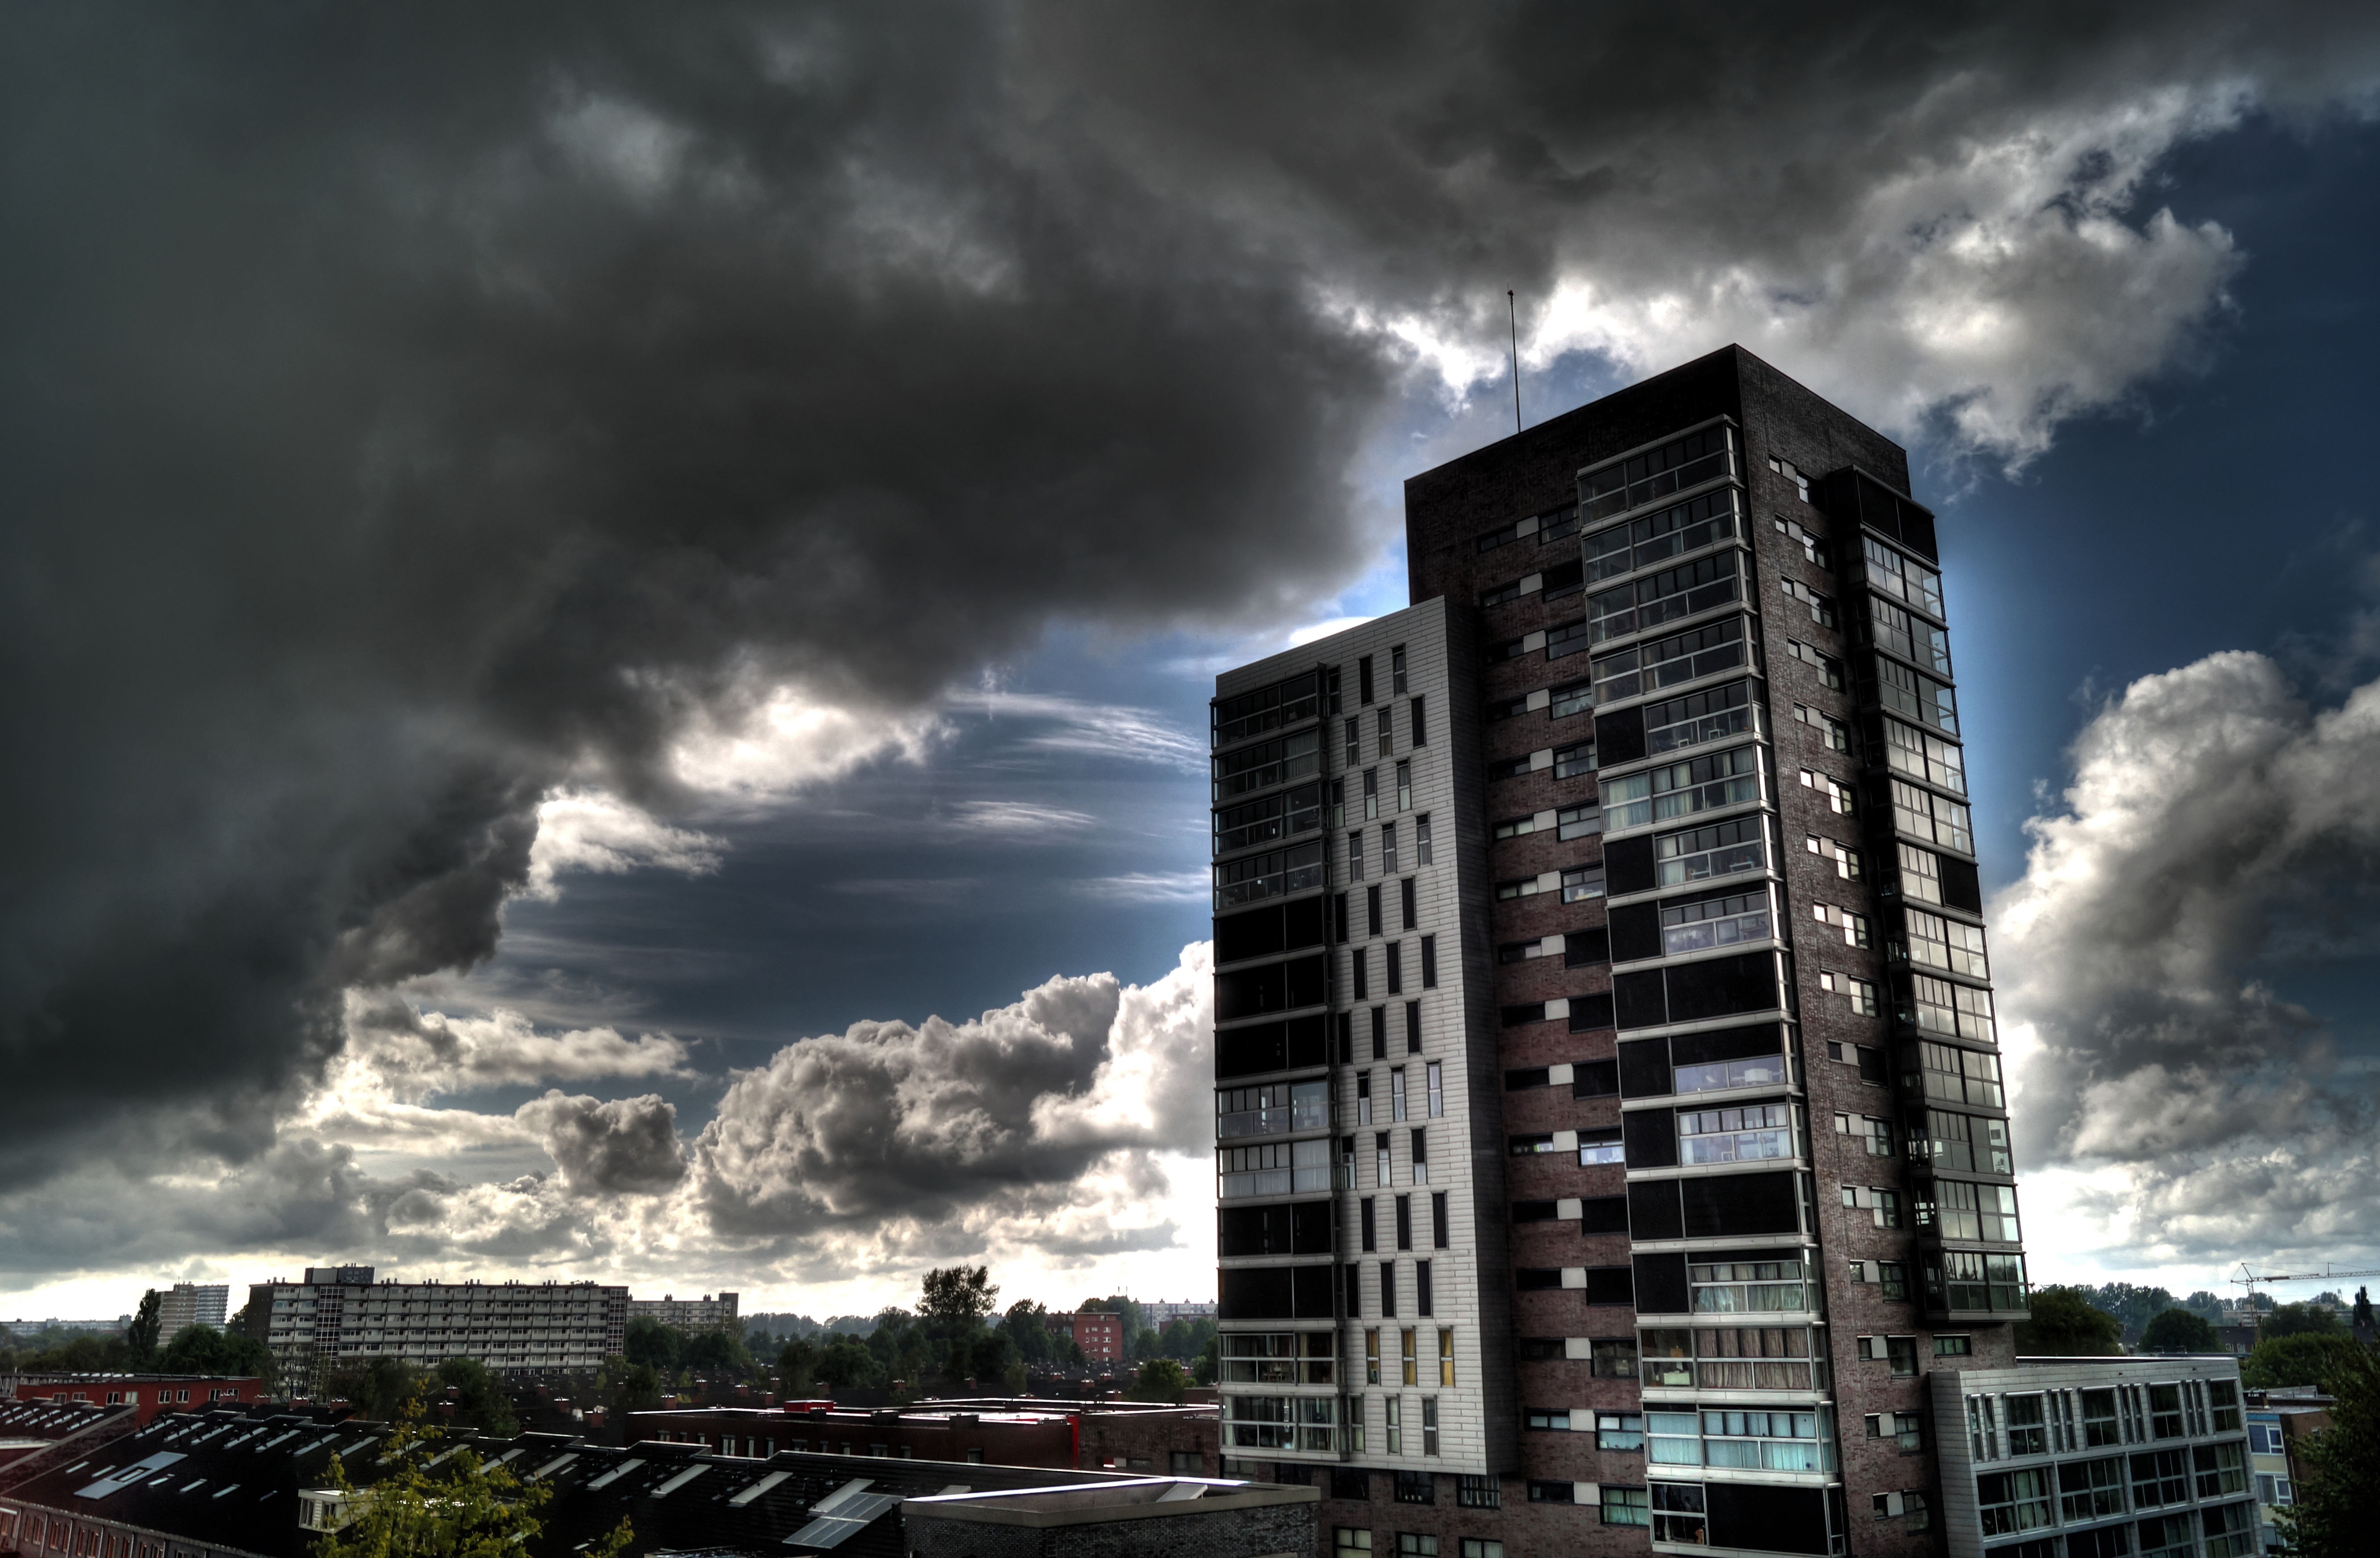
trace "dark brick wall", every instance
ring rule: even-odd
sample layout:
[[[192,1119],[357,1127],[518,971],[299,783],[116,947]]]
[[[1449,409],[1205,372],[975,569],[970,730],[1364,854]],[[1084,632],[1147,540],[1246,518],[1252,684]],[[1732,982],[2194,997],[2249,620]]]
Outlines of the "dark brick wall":
[[[1919,1275],[1900,1157],[1868,1155],[1863,1138],[1832,1131],[1834,1112],[1899,1120],[1889,1086],[1864,1081],[1856,1065],[1828,1061],[1827,1041],[1886,1046],[1889,1019],[1854,1016],[1847,997],[1818,995],[1819,968],[1866,979],[1889,1001],[1874,859],[1857,882],[1840,879],[1830,859],[1803,852],[1806,834],[1866,850],[1862,819],[1835,815],[1821,794],[1797,785],[1803,766],[1854,784],[1856,764],[1791,716],[1794,703],[1815,706],[1855,727],[1850,692],[1825,688],[1815,669],[1786,652],[1789,637],[1848,660],[1843,631],[1821,627],[1778,589],[1789,578],[1841,601],[1845,590],[1771,523],[1779,515],[1826,537],[1828,518],[1766,463],[1773,455],[1815,478],[1853,463],[1905,492],[1909,467],[1902,450],[1750,354],[1730,347],[1414,478],[1405,484],[1412,600],[1443,596],[1472,617],[1477,644],[1495,644],[1582,616],[1581,594],[1547,603],[1540,593],[1479,609],[1480,591],[1577,555],[1576,545],[1516,543],[1480,554],[1475,537],[1574,501],[1578,469],[1724,414],[1744,431],[1753,566],[1783,832],[1786,905],[1802,990],[1801,1020],[1852,1552],[1895,1556],[1935,1552],[1940,1535],[1872,1518],[1870,1493],[1934,1487],[1932,1454],[1864,1437],[1866,1414],[1920,1410],[1922,1381],[1855,1357],[1860,1334],[1916,1336],[1922,1368],[1931,1366],[1931,1338],[1913,1302],[1885,1302],[1879,1285],[1848,1281],[1849,1260],[1901,1260],[1914,1296]],[[1524,1480],[1507,1479],[1500,1511],[1456,1510],[1451,1478],[1441,1478],[1435,1505],[1398,1505],[1382,1474],[1368,1503],[1325,1498],[1320,1542],[1337,1524],[1374,1528],[1377,1551],[1394,1551],[1393,1531],[1430,1530],[1448,1553],[1463,1534],[1501,1539],[1508,1553],[1645,1551],[1642,1528],[1603,1528],[1594,1509],[1526,1503]],[[1642,1455],[1597,1453],[1592,1433],[1522,1434],[1517,1469],[1524,1479],[1643,1483]],[[1593,1379],[1586,1359],[1515,1363],[1516,1406],[1635,1407],[1634,1382]],[[1512,1294],[1514,1336],[1630,1336],[1633,1310],[1587,1306],[1575,1289]],[[1552,1155],[1502,1161],[1509,1201],[1621,1194],[1624,1171]],[[1583,1235],[1572,1222],[1511,1226],[1510,1265],[1527,1267],[1624,1264],[1626,1235]],[[1486,948],[1602,926],[1602,902],[1565,906],[1548,894],[1486,906]],[[1500,1094],[1507,1134],[1617,1125],[1617,1099],[1576,1099],[1560,1086]],[[1497,1007],[1609,991],[1609,966],[1571,968],[1551,958],[1492,967]],[[1502,1029],[1501,1064],[1509,1069],[1610,1058],[1612,1032],[1572,1033],[1558,1019]],[[1588,736],[1591,719],[1535,713],[1476,723],[1483,766]],[[1594,779],[1553,780],[1550,770],[1483,784],[1483,823],[1595,799]],[[1589,676],[1589,654],[1549,662],[1540,653],[1479,666],[1479,711]],[[1551,832],[1485,845],[1489,883],[1595,862],[1600,839],[1560,843]],[[1842,1185],[1901,1190],[1904,1227],[1888,1231],[1838,1203]],[[1868,917],[1871,946],[1856,950],[1810,911],[1821,902]],[[2010,1353],[2005,1327],[1973,1331],[1977,1361]]]
[[[1197,1467],[1181,1468],[1183,1475],[1219,1476],[1220,1409],[1212,1406],[1163,1413],[1105,1413],[1087,1410],[1081,1420],[1081,1467],[1087,1469],[1106,1468],[1162,1474],[1175,1471],[1170,1456],[1177,1451],[1196,1455]]]

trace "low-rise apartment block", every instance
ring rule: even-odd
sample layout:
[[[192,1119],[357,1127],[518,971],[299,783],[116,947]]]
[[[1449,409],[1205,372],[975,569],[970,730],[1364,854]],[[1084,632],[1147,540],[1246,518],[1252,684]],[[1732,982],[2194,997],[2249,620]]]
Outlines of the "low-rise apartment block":
[[[318,1389],[339,1366],[385,1355],[427,1368],[455,1358],[472,1358],[504,1373],[592,1369],[624,1346],[629,1303],[627,1288],[583,1283],[409,1283],[379,1279],[370,1266],[309,1267],[302,1281],[276,1280],[252,1285],[244,1318],[246,1333],[270,1346],[288,1389]]]

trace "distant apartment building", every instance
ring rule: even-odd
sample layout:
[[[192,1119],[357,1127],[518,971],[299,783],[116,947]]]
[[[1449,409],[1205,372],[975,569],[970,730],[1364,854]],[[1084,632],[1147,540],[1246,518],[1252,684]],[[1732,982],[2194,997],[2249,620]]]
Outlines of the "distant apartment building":
[[[650,1319],[669,1327],[688,1332],[715,1329],[733,1331],[737,1329],[739,1294],[723,1292],[714,1296],[706,1294],[698,1299],[678,1300],[669,1294],[660,1300],[630,1298],[628,1308],[628,1319]]]
[[[1147,1326],[1160,1332],[1175,1321],[1216,1320],[1219,1307],[1215,1301],[1177,1301],[1157,1300],[1139,1304]]]
[[[202,1284],[177,1282],[161,1293],[159,1338],[168,1341],[188,1326],[199,1323],[221,1331],[226,1324],[229,1287],[227,1284]]]
[[[1075,1313],[1048,1315],[1044,1321],[1045,1329],[1070,1334],[1087,1364],[1113,1364],[1123,1360],[1126,1345],[1121,1315],[1099,1311],[1083,1311]]]
[[[289,1389],[318,1389],[339,1366],[384,1355],[427,1368],[456,1358],[473,1358],[498,1371],[518,1374],[594,1369],[624,1345],[629,1302],[627,1288],[590,1283],[409,1283],[378,1279],[371,1266],[308,1268],[302,1281],[277,1280],[250,1285],[244,1332],[268,1345]]]

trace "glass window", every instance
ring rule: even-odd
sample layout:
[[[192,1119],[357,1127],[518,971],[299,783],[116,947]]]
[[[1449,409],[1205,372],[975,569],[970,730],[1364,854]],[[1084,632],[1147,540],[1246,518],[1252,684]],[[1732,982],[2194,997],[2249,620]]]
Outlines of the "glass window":
[[[1391,670],[1391,693],[1399,695],[1407,693],[1407,657],[1404,646],[1392,647],[1390,653]]]
[[[1412,809],[1412,785],[1411,764],[1410,760],[1400,760],[1395,766],[1395,780],[1397,797],[1397,809],[1402,812]]]
[[[1415,820],[1415,857],[1417,866],[1427,866],[1433,864],[1432,839],[1429,814],[1422,814]]]
[[[1896,777],[1890,781],[1895,826],[1901,834],[1968,854],[1974,853],[1970,808]]]
[[[1877,657],[1874,662],[1877,697],[1886,708],[1920,721],[1951,736],[1959,734],[1954,689],[1949,685],[1911,669],[1895,661]]]
[[[1689,1268],[1692,1308],[1698,1313],[1805,1312],[1813,1308],[1813,1296],[1803,1261],[1694,1263]]]
[[[1739,474],[1731,429],[1722,425],[1705,429],[1640,455],[1597,469],[1580,479],[1582,518],[1587,523],[1616,515],[1704,481]]]
[[[2048,1449],[2046,1410],[2043,1394],[2035,1393],[2008,1395],[2004,1401],[2010,1455],[2016,1456],[2046,1454]]]
[[[1597,1378],[1636,1379],[1638,1374],[1638,1345],[1633,1338],[1595,1340],[1591,1344],[1592,1372]]]
[[[1591,739],[1554,749],[1553,776],[1558,780],[1582,776],[1592,773],[1597,769],[1594,740]]]
[[[1594,699],[1600,705],[1746,666],[1747,635],[1743,617],[1731,616],[1711,625],[1597,657],[1593,663]]]
[[[1995,1054],[1931,1042],[1921,1042],[1918,1047],[1923,1088],[1927,1098],[1995,1108],[2005,1107],[1998,1059]],[[1922,980],[1917,981],[1943,985],[1943,981]],[[1921,1010],[1925,1006],[1921,992]]]
[[[1603,866],[1570,868],[1562,871],[1560,878],[1560,901],[1567,904],[1599,899],[1605,895],[1606,881]]]
[[[1783,1085],[1786,1066],[1781,1053],[1776,1055],[1759,1056],[1721,1062],[1697,1063],[1673,1068],[1673,1091],[1683,1093],[1745,1087]]]
[[[1343,1555],[1372,1552],[1373,1549],[1373,1531],[1364,1528],[1336,1528],[1334,1531],[1333,1551],[1335,1554]]]
[[[1578,1159],[1582,1165],[1624,1163],[1624,1150],[1621,1132],[1616,1128],[1599,1130],[1583,1130],[1578,1133]]]
[[[1322,845],[1315,842],[1218,863],[1214,868],[1216,913],[1323,885]]]
[[[1912,907],[1903,913],[1908,954],[1912,963],[1979,979],[1990,977],[1983,929]]]
[[[1765,886],[1755,892],[1661,907],[1662,953],[1670,955],[1767,941],[1772,937],[1769,895]]]
[[[1583,680],[1549,689],[1549,718],[1558,719],[1590,712],[1593,706],[1592,682]]]
[[[1975,1479],[1982,1532],[1987,1538],[2014,1534],[2050,1526],[2053,1521],[2048,1471],[2039,1468],[1985,1474]]]
[[[2085,1444],[2091,1447],[2109,1446],[2121,1442],[2121,1439],[2116,1394],[2112,1389],[2085,1390],[2081,1393]]]
[[[2130,1457],[2133,1505],[2138,1509],[2190,1502],[2188,1452],[2173,1450],[2135,1454]]]
[[[1767,868],[1766,826],[1760,815],[1748,815],[1685,832],[1656,836],[1655,846],[1658,883],[1665,888]]]
[[[1620,1487],[1606,1483],[1600,1485],[1600,1515],[1603,1525],[1645,1527],[1650,1524],[1649,1497],[1647,1489]]]
[[[1962,754],[1958,745],[1888,717],[1883,722],[1887,762],[1891,769],[1959,794],[1965,795]]]
[[[1322,788],[1318,783],[1215,811],[1213,850],[1217,857],[1320,828],[1322,822]]]
[[[1557,814],[1558,839],[1566,841],[1601,834],[1605,829],[1600,807],[1592,803],[1561,809]]]
[[[1937,618],[1945,616],[1939,574],[1912,558],[1906,557],[1878,540],[1863,536],[1864,576],[1871,588]]]
[[[2198,1498],[2204,1500],[2245,1492],[2247,1476],[2244,1449],[2240,1442],[2196,1446],[2193,1452],[2194,1471]]]
[[[1621,830],[1761,798],[1758,749],[1747,746],[1606,782],[1602,797],[1609,829]]]
[[[1745,1162],[1787,1158],[1794,1155],[1790,1105],[1781,1102],[1720,1109],[1678,1112],[1679,1162],[1686,1164]]]
[[[1316,774],[1319,774],[1321,735],[1318,729],[1300,732],[1219,755],[1212,760],[1214,801],[1220,802],[1236,796]]]
[[[1731,550],[1677,566],[1588,598],[1587,603],[1589,636],[1596,642],[1648,630],[1742,599],[1740,554]]]

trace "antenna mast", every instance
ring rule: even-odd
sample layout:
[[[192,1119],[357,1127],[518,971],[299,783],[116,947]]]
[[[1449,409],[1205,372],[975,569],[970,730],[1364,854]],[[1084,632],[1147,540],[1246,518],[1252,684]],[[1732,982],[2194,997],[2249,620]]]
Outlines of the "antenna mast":
[[[1520,389],[1517,360],[1517,325],[1516,304],[1513,290],[1508,289],[1508,319],[1511,328],[1512,352],[1511,359],[1515,415],[1515,428],[1516,435],[1523,431]]]

